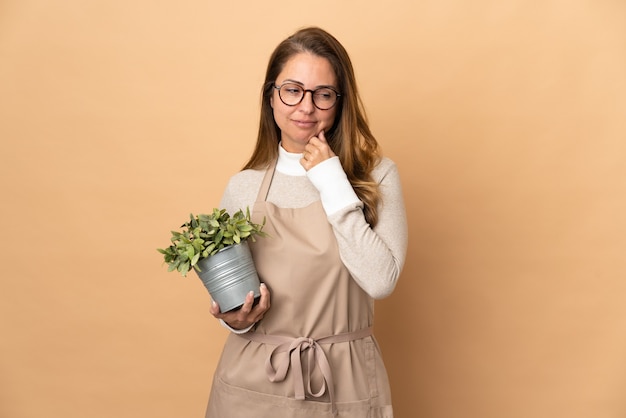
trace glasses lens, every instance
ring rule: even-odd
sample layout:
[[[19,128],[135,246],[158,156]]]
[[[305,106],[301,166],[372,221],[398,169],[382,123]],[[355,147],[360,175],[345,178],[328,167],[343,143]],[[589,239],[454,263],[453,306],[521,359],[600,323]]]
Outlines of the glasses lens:
[[[313,94],[313,99],[314,103],[319,109],[323,110],[330,109],[335,103],[337,99],[337,94],[334,90],[327,88],[320,88],[315,90]]]
[[[303,88],[295,84],[285,84],[280,87],[279,94],[282,101],[287,105],[293,106],[298,104],[302,99],[304,92]]]
[[[287,83],[280,86],[279,89],[279,97],[283,103],[289,106],[293,106],[297,105],[302,101],[306,91],[311,92],[311,90],[306,90],[300,85]],[[338,98],[338,94],[333,89],[323,87],[312,91],[312,98],[314,105],[321,110],[326,110],[332,108],[335,104]]]

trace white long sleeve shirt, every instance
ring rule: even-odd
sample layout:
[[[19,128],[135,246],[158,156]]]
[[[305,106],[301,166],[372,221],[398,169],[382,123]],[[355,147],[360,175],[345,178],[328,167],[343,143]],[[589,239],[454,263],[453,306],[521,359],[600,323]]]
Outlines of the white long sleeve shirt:
[[[341,259],[359,286],[374,299],[384,298],[390,294],[394,289],[405,261],[408,237],[406,216],[399,175],[396,165],[389,158],[383,158],[372,173],[375,181],[379,183],[382,198],[378,208],[378,224],[373,228],[367,223],[362,210],[363,204],[358,198],[347,178],[338,157],[333,157],[317,165],[307,172],[300,164],[301,154],[289,153],[279,146],[279,158],[267,200],[279,207],[293,208],[304,207],[320,199],[337,240]],[[265,170],[244,170],[234,175],[230,180],[221,201],[221,208],[225,208],[231,213],[248,207],[252,210]]]

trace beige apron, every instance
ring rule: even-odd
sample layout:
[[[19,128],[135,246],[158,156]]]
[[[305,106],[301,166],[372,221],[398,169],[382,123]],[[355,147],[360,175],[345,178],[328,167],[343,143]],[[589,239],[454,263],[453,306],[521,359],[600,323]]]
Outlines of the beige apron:
[[[266,173],[254,206],[252,218],[259,223],[265,216],[267,237],[258,239],[251,248],[257,270],[262,281],[266,283],[271,293],[271,308],[252,332],[242,335],[230,333],[215,373],[206,418],[233,418],[244,417],[267,418],[319,418],[326,417],[359,418],[393,418],[388,380],[377,343],[371,334],[373,319],[373,301],[354,281],[340,259],[337,243],[320,201],[303,208],[279,208],[266,200],[275,169],[274,163]]]

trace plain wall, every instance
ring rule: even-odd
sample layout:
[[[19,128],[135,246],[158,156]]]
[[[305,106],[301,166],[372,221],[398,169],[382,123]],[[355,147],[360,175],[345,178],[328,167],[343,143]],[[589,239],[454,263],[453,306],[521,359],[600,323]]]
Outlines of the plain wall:
[[[275,2],[8,0],[0,1],[0,139],[2,146],[0,218],[0,418],[74,418],[203,417],[213,372],[226,334],[209,314],[209,297],[198,279],[167,273],[156,248],[168,245],[170,231],[182,223],[189,212],[206,212],[217,206],[228,177],[238,171],[255,145],[260,89],[268,57],[277,43],[302,25],[320,25],[336,35],[351,54],[372,128],[387,155],[397,162],[402,176],[410,229],[409,258],[395,294],[377,304],[376,331],[390,375],[397,417],[437,418],[624,418],[626,405],[626,3],[618,0],[475,1],[447,0]]]

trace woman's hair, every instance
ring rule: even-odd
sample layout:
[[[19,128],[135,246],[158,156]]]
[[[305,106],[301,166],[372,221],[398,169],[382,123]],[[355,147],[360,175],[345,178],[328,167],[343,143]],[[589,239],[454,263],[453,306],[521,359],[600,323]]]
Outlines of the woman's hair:
[[[334,124],[325,134],[327,141],[334,152],[339,158],[345,172],[358,197],[364,204],[364,214],[367,221],[373,228],[377,222],[377,207],[381,198],[378,185],[373,179],[371,173],[380,158],[378,143],[370,131],[362,102],[358,93],[354,71],[349,57],[344,47],[330,34],[320,28],[311,27],[300,30],[280,43],[274,51],[269,60],[262,92],[261,111],[259,128],[256,146],[244,169],[263,169],[278,157],[278,144],[280,140],[280,130],[274,119],[270,99],[273,94],[275,82],[288,60],[298,53],[310,53],[328,60],[337,78],[337,86],[340,96]]]

